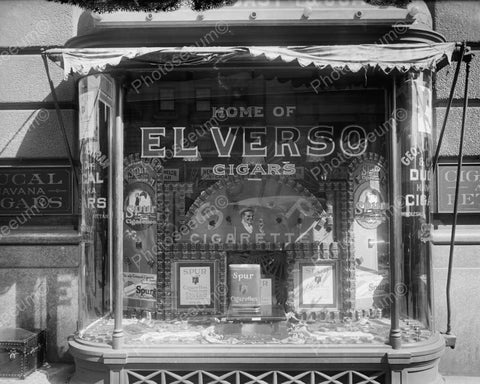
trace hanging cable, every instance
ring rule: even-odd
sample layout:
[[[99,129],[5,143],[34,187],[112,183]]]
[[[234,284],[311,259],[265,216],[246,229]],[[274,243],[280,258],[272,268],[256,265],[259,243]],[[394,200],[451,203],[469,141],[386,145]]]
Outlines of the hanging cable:
[[[466,44],[462,43],[460,50],[460,56],[456,68],[450,92],[445,114],[443,123],[439,138],[438,140],[436,152],[434,156],[432,164],[432,168],[433,172],[436,172],[436,168],[438,161],[439,156],[445,130],[453,99],[462,61],[464,57],[466,48]]]
[[[463,149],[468,101],[468,91],[471,57],[469,56],[465,59],[466,65],[465,85],[462,123],[460,135],[459,154],[456,179],[454,204],[453,221],[452,226],[450,248],[448,269],[446,289],[447,319],[447,325],[446,334],[451,335],[451,279],[453,264],[453,260],[455,244],[455,237],[458,212],[458,197],[461,175],[461,171],[463,163]]]
[[[75,185],[78,185],[79,180],[78,177],[71,148],[68,139],[64,123],[53,82],[51,78],[46,54],[42,53],[42,56],[51,92],[59,124],[61,133],[67,153],[70,165],[72,169],[75,181]]]

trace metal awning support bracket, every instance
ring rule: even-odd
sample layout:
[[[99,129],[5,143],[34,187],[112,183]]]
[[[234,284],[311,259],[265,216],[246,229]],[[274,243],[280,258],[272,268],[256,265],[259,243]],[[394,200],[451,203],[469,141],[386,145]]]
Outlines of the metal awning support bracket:
[[[437,147],[432,164],[433,172],[436,172],[436,169],[441,148],[446,127],[454,96],[460,70],[461,64],[464,59],[466,48],[466,44],[462,43],[460,47],[459,57],[455,71],[454,77],[452,83],[448,100],[445,114],[437,145]]]
[[[42,53],[42,57],[44,64],[47,77],[56,112],[60,130],[61,135],[63,139],[66,151],[68,156],[69,162],[73,172],[75,181],[75,185],[78,185],[79,180],[70,143],[68,142],[68,138],[65,127],[60,107],[58,102],[58,98],[56,92],[50,73],[47,56],[45,53]]]
[[[460,133],[460,139],[455,190],[454,207],[450,244],[449,261],[447,275],[446,291],[447,313],[447,326],[445,334],[446,345],[454,349],[456,338],[451,332],[451,282],[455,244],[455,239],[458,211],[458,199],[462,167],[463,165],[463,152],[468,103],[468,93],[470,70],[470,63],[473,55],[464,55],[465,51],[465,42],[462,46],[461,59],[458,64],[456,73],[457,77],[458,68],[462,60],[465,61],[466,70],[463,106],[462,123]],[[436,152],[438,155],[440,148],[440,142]],[[445,121],[442,130],[445,128],[446,122]],[[434,160],[438,160],[437,154]],[[453,92],[451,92],[451,97],[453,96]],[[450,101],[448,105],[452,105]]]

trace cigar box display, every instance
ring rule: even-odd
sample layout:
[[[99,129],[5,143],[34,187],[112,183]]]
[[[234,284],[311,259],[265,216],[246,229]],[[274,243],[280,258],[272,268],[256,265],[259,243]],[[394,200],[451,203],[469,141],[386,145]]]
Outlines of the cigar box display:
[[[262,278],[261,281],[261,305],[264,306],[271,306],[273,303],[273,294],[272,296],[273,291],[272,278]]]
[[[23,379],[37,369],[44,363],[46,346],[46,335],[44,330],[38,330],[33,332],[19,328],[0,328],[0,377],[7,377]]]
[[[229,267],[229,290],[230,304],[231,308],[240,311],[248,311],[259,312],[260,310],[261,298],[261,276],[260,265],[256,264],[231,264]]]

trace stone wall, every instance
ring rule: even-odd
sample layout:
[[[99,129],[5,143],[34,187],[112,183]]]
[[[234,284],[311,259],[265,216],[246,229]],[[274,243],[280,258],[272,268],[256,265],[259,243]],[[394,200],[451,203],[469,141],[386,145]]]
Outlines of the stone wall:
[[[441,361],[440,370],[443,374],[480,376],[480,286],[479,282],[480,270],[480,216],[464,215],[459,216],[460,225],[457,230],[457,239],[463,239],[455,248],[451,290],[452,294],[452,332],[458,337],[455,349],[447,349]],[[469,102],[464,151],[469,160],[480,161],[480,2],[472,1],[436,1],[429,4],[433,14],[435,30],[441,33],[450,41],[466,41],[476,55],[471,65],[471,72],[469,86]],[[446,331],[446,295],[445,295],[451,225],[451,218],[443,218],[437,221],[438,227],[434,237],[433,256],[435,304],[435,314],[438,331]],[[463,97],[465,81],[465,65],[462,66],[452,110],[448,121],[441,154],[446,159],[457,161],[459,150],[459,133],[461,126]],[[455,62],[450,68],[443,69],[436,77],[436,100],[435,115],[438,135],[442,125],[456,64]]]
[[[8,164],[21,161],[26,164],[36,164],[39,160],[68,161],[67,153],[61,134],[40,50],[43,47],[63,46],[76,32],[79,9],[39,0],[22,1],[0,1],[0,164]],[[26,329],[47,328],[47,357],[50,362],[69,359],[67,337],[76,331],[79,305],[80,252],[78,235],[73,226],[52,226],[38,225],[38,217],[28,217],[20,226],[10,224],[10,218],[2,218],[0,240],[0,327],[21,327]],[[72,79],[64,81],[62,69],[49,61],[52,79],[57,92],[69,141],[75,153],[77,140],[76,121],[75,83]]]

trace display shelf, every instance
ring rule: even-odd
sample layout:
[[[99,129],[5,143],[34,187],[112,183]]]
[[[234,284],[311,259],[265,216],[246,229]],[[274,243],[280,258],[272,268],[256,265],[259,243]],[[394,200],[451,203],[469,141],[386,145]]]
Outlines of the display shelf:
[[[227,321],[242,322],[260,322],[265,323],[272,322],[285,321],[286,317],[284,309],[281,306],[261,305],[258,312],[255,312],[230,308],[228,309],[225,320]]]

